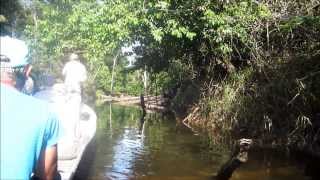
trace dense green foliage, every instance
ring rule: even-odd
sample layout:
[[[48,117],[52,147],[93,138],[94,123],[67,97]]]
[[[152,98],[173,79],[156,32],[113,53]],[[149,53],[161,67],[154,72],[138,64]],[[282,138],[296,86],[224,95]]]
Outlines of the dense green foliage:
[[[52,3],[38,2],[33,5],[36,7],[37,20],[32,24],[27,26],[25,33],[31,41],[31,47],[34,49],[33,62],[39,65],[42,63],[46,66],[51,63],[52,70],[60,70],[63,64],[63,57],[69,52],[77,52],[82,54],[85,60],[85,63],[89,71],[89,82],[96,82],[96,87],[105,91],[110,91],[112,61],[115,55],[124,44],[130,42],[130,27],[137,24],[139,21],[131,9],[135,8],[134,4],[128,3],[118,3],[117,1],[107,2],[103,4],[98,4],[94,1],[83,1],[75,3],[74,1]],[[119,66],[116,71],[119,72],[125,66]],[[124,58],[120,57],[116,61],[124,61]],[[60,72],[53,72],[57,74]]]
[[[33,63],[41,69],[46,68],[58,77],[66,55],[70,52],[77,52],[81,54],[89,71],[88,87],[97,87],[99,93],[108,93],[112,91],[110,87],[113,63],[115,62],[115,92],[138,94],[143,91],[143,71],[147,70],[149,74],[148,93],[158,94],[164,93],[172,99],[174,107],[184,113],[191,109],[195,115],[188,122],[218,129],[238,129],[239,124],[256,130],[255,135],[259,137],[266,128],[265,124],[272,122],[274,129],[271,133],[288,135],[298,131],[293,123],[313,121],[315,114],[319,113],[319,89],[315,84],[319,78],[320,29],[319,0],[286,1],[214,0],[192,0],[188,1],[158,0],[141,1],[137,0],[79,1],[67,0],[69,1],[35,1],[29,6],[25,7],[26,15],[24,23],[26,27],[23,33],[30,45]],[[133,48],[137,56],[134,68],[126,69],[126,58],[121,52],[121,47],[139,44]]]
[[[198,85],[202,93],[200,98],[190,111],[191,115],[187,117],[185,122],[207,128],[212,133],[216,139],[225,139],[220,135],[233,133],[236,137],[246,136],[269,139],[268,143],[280,143],[287,142],[302,145],[312,142],[312,147],[320,139],[316,132],[317,114],[319,114],[320,93],[317,83],[319,79],[319,69],[320,32],[319,5],[319,1],[310,1],[300,6],[299,3],[285,1],[268,4],[270,14],[266,20],[258,22],[249,34],[251,43],[246,43],[246,48],[239,44],[234,47],[239,49],[238,60],[242,58],[248,62],[244,64],[236,63],[231,56],[222,58],[225,63],[229,59],[236,70],[220,74],[219,78],[212,78]],[[182,97],[190,91],[186,88],[180,91]],[[283,138],[274,139],[273,135]],[[176,98],[180,103],[182,99]],[[200,83],[193,81],[195,85]]]
[[[21,34],[26,23],[27,17],[27,15],[20,3],[16,0],[10,0],[12,1],[5,0],[1,0],[0,3],[1,4],[0,9],[0,30],[1,36],[10,34],[17,35],[21,35]]]
[[[105,91],[109,90],[112,60],[121,47],[138,41],[141,45],[136,51],[142,57],[138,63],[138,68],[147,65],[149,72],[154,73],[165,71],[169,74],[170,79],[166,78],[167,82],[158,81],[160,88],[162,84],[169,84],[173,85],[182,82],[186,75],[191,80],[207,69],[203,66],[210,64],[228,66],[230,61],[224,61],[224,56],[231,56],[234,50],[234,43],[250,46],[248,26],[253,24],[259,19],[267,17],[269,12],[265,6],[245,1],[238,3],[231,3],[226,6],[222,3],[206,1],[189,1],[185,3],[166,1],[150,1],[146,2],[134,1],[129,2],[117,0],[98,3],[94,1],[81,1],[76,3],[71,1],[36,1],[26,8],[33,20],[27,23],[25,34],[29,41],[32,51],[33,63],[41,67],[50,67],[49,71],[59,75],[64,57],[68,52],[74,51],[82,53],[91,74],[91,81],[97,81],[97,88]],[[245,52],[249,50],[238,48]]]

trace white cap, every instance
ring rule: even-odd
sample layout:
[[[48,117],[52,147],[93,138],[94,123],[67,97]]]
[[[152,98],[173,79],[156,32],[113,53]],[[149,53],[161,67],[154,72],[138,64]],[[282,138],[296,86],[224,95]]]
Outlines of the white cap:
[[[26,57],[28,53],[28,49],[27,46],[24,41],[9,37],[10,36],[1,36],[0,39],[0,44],[1,42],[0,49],[0,55],[3,56],[7,57],[9,60],[8,64],[12,67],[23,66],[27,64],[28,64],[27,59]]]

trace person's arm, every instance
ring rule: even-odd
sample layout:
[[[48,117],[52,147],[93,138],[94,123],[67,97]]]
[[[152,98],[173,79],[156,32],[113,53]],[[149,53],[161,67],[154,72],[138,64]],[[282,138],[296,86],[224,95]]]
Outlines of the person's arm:
[[[62,74],[64,77],[66,74],[67,68],[67,64],[63,67]]]
[[[61,134],[60,128],[60,123],[58,119],[56,114],[52,112],[50,112],[46,126],[44,136],[44,140],[43,149],[40,154],[36,169],[36,176],[40,178],[42,180],[53,180],[58,175],[57,168],[58,154],[58,150],[57,143],[58,145],[58,140]]]
[[[80,70],[81,74],[80,82],[82,82],[82,83],[87,80],[87,72],[85,66],[82,64],[81,63],[82,68],[81,66],[81,72]]]
[[[32,68],[32,65],[28,64],[25,68],[24,70],[25,72],[25,76],[28,77],[30,76]]]
[[[57,173],[57,145],[53,145],[53,146],[46,148],[42,154],[41,155],[38,165],[36,175],[38,177],[42,180],[52,180],[56,177]]]

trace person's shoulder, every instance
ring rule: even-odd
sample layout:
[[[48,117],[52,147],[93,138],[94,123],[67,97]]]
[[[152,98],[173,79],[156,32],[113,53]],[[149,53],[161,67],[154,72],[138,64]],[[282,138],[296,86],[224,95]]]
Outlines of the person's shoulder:
[[[27,96],[25,100],[26,105],[27,105],[33,108],[31,109],[29,109],[30,116],[31,116],[35,115],[37,120],[34,121],[38,121],[37,123],[42,126],[46,129],[51,129],[53,125],[54,127],[59,126],[59,121],[57,113],[54,108],[52,104],[44,100],[31,96]]]
[[[66,62],[66,64],[64,66],[64,68],[66,68],[70,66],[72,66],[73,63],[70,61]]]
[[[16,113],[20,113],[14,116],[16,117],[23,118],[24,118],[26,122],[30,122],[34,123],[37,127],[45,126],[48,120],[52,118],[53,110],[49,103],[43,100],[34,97],[29,95],[24,94],[13,88],[4,86],[1,86],[1,102],[6,103],[7,107],[4,109],[8,112],[7,115],[10,111],[11,114]]]
[[[71,60],[73,61],[68,61],[65,65],[65,67],[70,67],[71,68],[72,67],[79,66],[81,63],[77,61]]]
[[[19,91],[12,87],[8,87],[1,85],[1,94],[5,96],[6,98],[7,99],[13,102],[14,102],[28,106],[34,108],[35,110],[38,108],[43,110],[45,107],[45,109],[49,107],[49,106],[48,102],[45,101],[34,97],[30,95],[25,94]]]
[[[83,69],[86,70],[86,68],[84,64],[80,62],[78,62],[78,66]]]
[[[21,99],[23,101],[27,102],[31,104],[32,102],[32,105],[36,105],[41,106],[46,108],[49,107],[49,103],[46,101],[40,99],[33,96],[29,95],[19,92],[18,92]]]

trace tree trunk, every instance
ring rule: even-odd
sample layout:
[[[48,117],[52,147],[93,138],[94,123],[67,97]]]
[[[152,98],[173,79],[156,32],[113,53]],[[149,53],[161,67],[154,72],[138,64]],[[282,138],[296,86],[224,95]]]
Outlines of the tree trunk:
[[[144,94],[147,95],[147,80],[148,80],[146,67],[145,65],[144,72],[143,80],[144,84]]]
[[[118,50],[116,55],[113,60],[112,76],[111,79],[111,86],[110,91],[111,89],[111,96],[113,94],[113,90],[114,86],[113,87],[114,83],[114,76],[116,64],[117,59],[120,53],[120,50]]]

